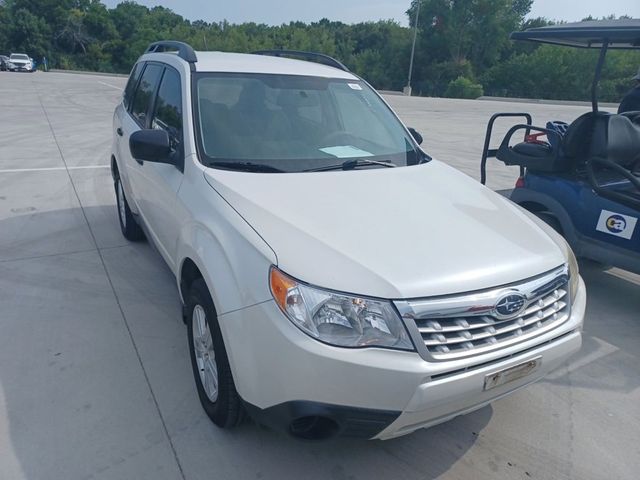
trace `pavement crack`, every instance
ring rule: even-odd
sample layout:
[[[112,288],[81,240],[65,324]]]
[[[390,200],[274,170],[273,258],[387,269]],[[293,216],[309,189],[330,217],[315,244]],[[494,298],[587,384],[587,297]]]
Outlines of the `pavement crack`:
[[[0,264],[4,264],[14,262],[34,260],[56,257],[62,256],[66,256],[84,253],[88,253],[97,251],[97,249],[94,248],[90,249],[86,249],[67,252],[61,252],[50,254],[39,255],[23,257],[7,259],[0,259]]]

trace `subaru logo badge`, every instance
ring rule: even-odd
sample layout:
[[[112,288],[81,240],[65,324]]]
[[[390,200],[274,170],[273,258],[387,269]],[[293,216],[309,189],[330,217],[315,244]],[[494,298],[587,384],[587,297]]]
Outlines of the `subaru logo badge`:
[[[526,297],[519,293],[509,293],[499,299],[494,308],[494,310],[499,317],[513,317],[519,314],[525,309]]]

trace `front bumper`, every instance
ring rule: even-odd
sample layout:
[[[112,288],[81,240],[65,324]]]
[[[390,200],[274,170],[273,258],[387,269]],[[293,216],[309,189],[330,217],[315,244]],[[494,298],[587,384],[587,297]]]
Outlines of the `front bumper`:
[[[262,422],[291,432],[295,422],[314,416],[330,418],[337,426],[331,433],[382,439],[387,439],[407,434],[418,429],[431,426],[480,408],[494,400],[540,379],[551,371],[565,363],[568,357],[579,350],[586,302],[586,289],[581,279],[570,319],[556,329],[516,345],[472,358],[447,362],[427,362],[416,353],[373,348],[367,349],[347,349],[325,345],[310,338],[285,318],[272,300],[219,317],[237,389],[252,415]],[[541,356],[539,369],[527,376],[488,391],[483,390],[485,376],[530,360]],[[353,429],[353,419],[358,424],[367,423],[367,428]]]

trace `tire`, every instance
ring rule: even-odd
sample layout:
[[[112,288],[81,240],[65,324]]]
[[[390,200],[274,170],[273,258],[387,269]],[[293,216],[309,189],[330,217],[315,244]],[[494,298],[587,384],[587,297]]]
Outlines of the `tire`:
[[[197,279],[191,285],[187,301],[187,320],[189,349],[194,377],[199,398],[204,410],[214,424],[225,429],[230,429],[241,423],[244,415],[241,399],[237,393],[223,339],[221,333],[214,305],[205,282],[201,279]]]
[[[550,213],[544,212],[531,212],[535,215],[554,229],[558,233],[564,237],[562,226],[560,222],[557,217]]]
[[[114,184],[115,190],[118,215],[120,227],[123,235],[127,240],[134,241],[140,241],[145,238],[143,230],[137,222],[132,213],[125,195],[123,187],[120,178],[117,177]]]

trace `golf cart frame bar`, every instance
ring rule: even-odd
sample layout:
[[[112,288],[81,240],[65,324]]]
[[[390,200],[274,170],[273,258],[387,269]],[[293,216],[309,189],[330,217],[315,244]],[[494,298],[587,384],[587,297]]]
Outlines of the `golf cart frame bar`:
[[[591,93],[591,97],[592,107],[593,113],[598,112],[598,87],[600,80],[603,66],[605,62],[606,56],[609,46],[608,40],[605,40],[602,45],[592,84]]]

